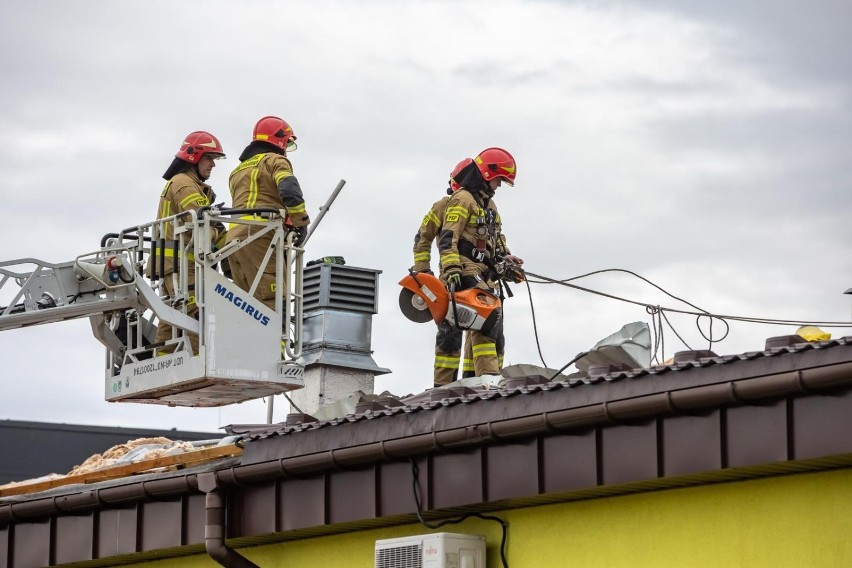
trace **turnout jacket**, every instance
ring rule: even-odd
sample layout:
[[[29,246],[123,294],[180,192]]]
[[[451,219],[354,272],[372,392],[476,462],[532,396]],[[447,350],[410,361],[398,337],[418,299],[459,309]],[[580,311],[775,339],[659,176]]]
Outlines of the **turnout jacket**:
[[[442,227],[438,243],[442,273],[453,268],[460,268],[463,276],[471,276],[484,281],[492,288],[497,285],[489,265],[494,263],[497,253],[503,255],[510,254],[505,237],[502,233],[502,222],[493,199],[489,198],[486,203],[484,197],[476,197],[469,191],[463,188],[454,193],[447,203]]]
[[[308,225],[310,221],[301,189],[294,175],[290,161],[284,156],[273,152],[256,154],[246,159],[237,166],[230,175],[229,184],[232,197],[232,207],[238,209],[270,208],[285,209],[294,228]],[[247,225],[239,225],[233,228],[232,232],[244,232],[248,230]]]
[[[157,211],[157,219],[163,219],[190,210],[196,210],[215,202],[216,196],[211,187],[202,181],[194,169],[190,168],[186,171],[175,175],[167,182],[161,194]],[[156,248],[157,262],[156,271],[160,277],[174,273],[174,228],[172,223],[167,223],[159,237],[164,240],[164,248],[160,249],[160,242],[155,242],[152,246]],[[212,238],[215,243],[224,233],[224,227],[215,231]],[[165,255],[164,268],[163,273],[159,275],[160,265],[159,255]],[[149,258],[148,272],[151,277],[151,266]]]
[[[451,196],[447,195],[434,203],[423,219],[420,228],[414,238],[414,261],[413,270],[417,272],[431,269],[431,254],[432,244],[442,229],[446,208]]]

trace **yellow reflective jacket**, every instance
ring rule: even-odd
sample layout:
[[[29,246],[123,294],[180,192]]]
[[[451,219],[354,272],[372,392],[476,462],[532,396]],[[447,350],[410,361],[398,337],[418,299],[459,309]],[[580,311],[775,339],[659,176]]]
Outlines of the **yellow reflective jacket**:
[[[462,189],[453,194],[447,202],[443,223],[438,241],[442,273],[453,267],[461,268],[463,276],[473,276],[488,280],[489,262],[493,262],[497,254],[505,255],[510,253],[505,236],[502,232],[502,221],[493,199],[489,199],[483,208],[469,191]],[[483,249],[484,258],[479,262],[470,256],[471,249]],[[493,287],[493,283],[488,284]]]
[[[272,208],[277,209],[285,209],[294,227],[300,227],[308,225],[310,221],[301,190],[295,180],[291,163],[286,157],[275,153],[261,153],[248,158],[237,166],[230,175],[229,182],[233,208],[238,209]],[[283,199],[278,186],[284,179],[292,177],[294,182],[285,192]],[[235,234],[247,230],[247,225],[233,227]]]
[[[184,172],[174,175],[166,184],[161,194],[157,211],[157,219],[163,219],[190,210],[195,210],[209,205],[215,201],[216,196],[211,187],[202,181],[195,170],[191,168]],[[152,243],[152,248],[156,248],[157,264],[157,272],[160,277],[174,272],[174,228],[172,223],[166,223],[159,237],[165,241],[163,249],[159,248],[159,242]],[[165,255],[164,269],[160,275],[160,255]],[[212,234],[213,242],[217,241],[218,234]],[[147,272],[151,275],[150,258]]]
[[[431,269],[431,254],[432,244],[438,235],[442,227],[446,208],[451,196],[447,195],[434,203],[423,219],[414,240],[414,249],[413,247],[414,261],[413,270],[418,272]]]

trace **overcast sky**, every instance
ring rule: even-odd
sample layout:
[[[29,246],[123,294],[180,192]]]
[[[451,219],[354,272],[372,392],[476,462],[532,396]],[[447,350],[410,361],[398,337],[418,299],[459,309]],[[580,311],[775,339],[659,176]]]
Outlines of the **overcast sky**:
[[[409,323],[397,309],[398,281],[410,265],[412,237],[430,204],[443,194],[449,171],[460,160],[493,145],[512,151],[518,164],[517,186],[500,188],[496,198],[512,250],[531,272],[560,279],[611,268],[630,270],[709,312],[725,315],[826,322],[849,322],[852,312],[852,228],[852,52],[848,44],[849,2],[520,2],[291,1],[287,2],[35,1],[7,5],[0,22],[0,189],[4,209],[0,260],[29,257],[60,263],[96,249],[103,234],[153,219],[165,171],[185,134],[202,128],[218,136],[228,155],[210,179],[221,200],[231,203],[226,181],[258,118],[273,113],[291,122],[300,143],[291,159],[313,217],[341,178],[348,184],[308,245],[307,258],[341,254],[350,265],[380,269],[380,312],[373,320],[374,360],[394,372],[377,378],[376,392],[417,393],[431,386],[434,325]],[[103,401],[103,351],[85,320],[0,332],[0,419],[215,431],[224,424],[266,421],[266,404],[259,401],[218,409],[174,409]],[[551,284],[531,286],[542,356],[555,369],[630,321],[651,321],[644,308]],[[526,287],[514,286],[515,297],[506,302],[506,363],[540,363]],[[575,283],[636,301],[690,309],[629,274],[610,271]],[[793,334],[797,327],[733,322],[727,339],[711,347],[719,355],[763,350],[766,337]],[[707,349],[693,317],[672,315],[669,321],[692,349]],[[665,358],[688,348],[666,327]],[[287,405],[277,399],[274,420],[284,421]],[[848,328],[824,326],[835,338],[852,334]]]

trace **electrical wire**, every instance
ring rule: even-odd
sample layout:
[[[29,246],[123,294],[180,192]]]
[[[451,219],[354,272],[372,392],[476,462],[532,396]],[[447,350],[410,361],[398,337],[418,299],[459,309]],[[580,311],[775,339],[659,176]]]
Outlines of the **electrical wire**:
[[[533,326],[537,350],[541,361],[544,367],[548,367],[543,358],[542,352],[541,350],[537,327],[535,312],[531,290],[529,282],[526,278],[525,280],[526,288],[527,288],[529,297]]]
[[[302,414],[305,414],[287,394],[288,393],[282,393],[286,399],[296,411]]]
[[[651,317],[651,326],[653,331],[652,352],[652,360],[659,362],[665,359],[664,322],[687,349],[693,349],[680,334],[667,316],[666,312],[696,316],[696,326],[700,334],[708,343],[708,349],[712,349],[714,343],[720,342],[727,338],[730,332],[730,325],[728,320],[771,325],[848,327],[852,327],[852,322],[809,321],[714,314],[684,299],[674,295],[650,280],[630,270],[617,268],[613,269],[602,269],[566,279],[555,279],[525,270],[525,279],[529,296],[537,350],[544,365],[544,363],[539,340],[530,284],[557,284],[612,299],[644,307],[646,311]],[[696,311],[665,307],[651,304],[603,292],[571,283],[572,281],[607,272],[622,272],[633,276],[647,283],[670,297],[695,309]],[[713,330],[714,320],[719,320],[724,326],[724,332],[720,337],[714,338]],[[701,326],[702,318],[708,318],[709,322],[707,334]],[[572,364],[568,363],[563,369]]]
[[[839,327],[852,327],[852,322],[822,321],[807,321],[791,319],[780,319],[714,314],[701,309],[688,302],[669,293],[660,287],[641,276],[630,271],[622,269],[606,269],[563,280],[554,279],[526,271],[527,275],[543,280],[543,283],[532,279],[532,283],[546,284],[550,283],[562,285],[605,297],[645,307],[654,307],[650,304],[630,299],[568,283],[573,280],[600,273],[610,271],[624,272],[635,276],[649,283],[671,297],[687,304],[701,311],[684,310],[673,308],[659,308],[667,312],[708,317],[723,320],[729,320],[776,325],[805,325]]]
[[[584,356],[588,355],[589,351],[585,351],[578,354],[555,373],[548,379],[549,382],[554,380],[557,377],[568,367]]]
[[[425,527],[433,530],[448,525],[461,523],[469,518],[474,517],[485,520],[497,522],[501,525],[502,533],[500,549],[501,562],[504,568],[508,568],[508,564],[505,553],[507,538],[508,522],[496,516],[477,513],[469,513],[456,518],[446,519],[435,523],[431,523],[425,520],[421,512],[421,503],[419,493],[419,469],[414,458],[410,458],[412,477],[412,485],[417,517],[420,523]]]
[[[646,311],[651,317],[651,325],[653,332],[653,351],[651,355],[651,360],[660,363],[665,357],[665,349],[663,332],[659,306],[654,307],[646,307]]]

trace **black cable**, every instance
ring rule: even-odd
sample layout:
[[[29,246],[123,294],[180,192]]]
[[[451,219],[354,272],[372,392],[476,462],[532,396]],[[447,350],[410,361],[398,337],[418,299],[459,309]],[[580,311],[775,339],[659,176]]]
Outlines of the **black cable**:
[[[282,393],[286,399],[290,402],[291,406],[296,409],[296,411],[302,414],[305,414],[286,393]]]
[[[664,360],[665,354],[663,331],[659,306],[655,307],[646,307],[646,311],[651,317],[651,321],[653,332],[653,352],[651,355],[651,360],[656,360],[658,364],[662,362],[660,357]]]
[[[688,350],[693,350],[691,346],[683,339],[669,320],[664,310],[661,309],[659,313],[671,329],[676,336],[683,344]],[[710,342],[712,347],[712,336],[711,334]]]
[[[434,523],[430,523],[423,518],[421,511],[421,504],[419,494],[419,482],[418,484],[419,470],[414,457],[410,458],[412,474],[412,481],[413,493],[415,501],[417,518],[422,525],[433,530],[449,524],[458,524],[472,517],[480,518],[484,520],[497,522],[501,525],[502,533],[500,552],[502,564],[503,568],[508,568],[508,564],[505,553],[507,538],[508,522],[500,518],[495,516],[476,513],[469,513],[456,518],[447,519]]]
[[[709,317],[724,320],[729,320],[776,325],[805,325],[839,327],[852,327],[852,322],[808,321],[738,316],[715,314],[702,310],[697,312],[693,311],[659,307],[659,309],[673,313]],[[558,280],[526,271],[527,275],[544,280],[545,282],[530,281],[534,283],[551,283],[558,284],[594,294],[648,308],[656,307],[650,304],[598,291],[569,283],[570,280],[581,278],[588,275],[562,280]],[[622,269],[608,269],[589,273],[594,274],[609,271],[620,271],[634,274]],[[663,291],[668,295],[694,307],[692,304]],[[640,276],[635,276],[648,281]],[[655,287],[659,287],[652,283]]]
[[[590,352],[585,351],[578,354],[570,361],[561,368],[553,375],[548,379],[548,382],[552,381],[558,376],[569,366]]]
[[[539,337],[538,335],[536,319],[531,290],[529,283],[529,281],[525,279],[525,281],[528,292],[534,330],[535,339],[538,352],[540,359],[544,367],[548,367],[543,358],[541,350]]]
[[[557,280],[544,276],[527,272],[527,274],[543,279],[549,283],[554,283],[622,301],[645,307],[646,311],[651,314],[657,316],[658,327],[655,324],[655,333],[659,332],[660,343],[663,347],[662,357],[665,358],[662,319],[663,318],[675,334],[687,348],[692,350],[683,339],[665,315],[664,311],[679,311],[633,300],[597,291],[569,283],[570,281],[596,274],[611,271],[628,273],[637,277],[657,288],[667,295],[701,311],[701,313],[694,315],[702,316],[715,317],[705,310],[669,293],[654,283],[635,273],[624,269],[606,269],[563,280]],[[710,341],[711,347],[713,341],[711,336]],[[699,331],[704,335],[702,331],[699,326]]]

